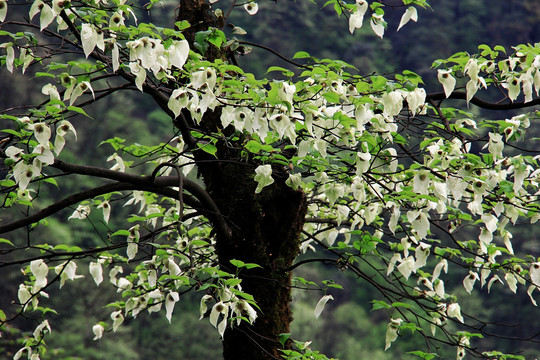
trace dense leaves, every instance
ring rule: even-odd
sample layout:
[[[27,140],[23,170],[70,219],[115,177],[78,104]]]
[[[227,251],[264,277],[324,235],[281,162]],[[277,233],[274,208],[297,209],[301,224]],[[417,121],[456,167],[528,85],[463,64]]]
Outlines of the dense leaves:
[[[1,265],[22,265],[24,280],[16,290],[16,310],[0,313],[3,330],[21,315],[38,319],[37,325],[13,357],[38,359],[45,354],[45,339],[54,331],[48,316],[57,310],[43,306],[53,283],[62,288],[77,280],[97,285],[112,284],[119,296],[108,305],[109,311],[91,328],[95,341],[120,330],[127,319],[163,310],[169,323],[187,292],[199,291],[201,320],[206,317],[224,341],[225,357],[231,357],[229,341],[251,341],[269,358],[327,358],[304,343],[289,340],[291,270],[314,261],[329,263],[362,279],[380,291],[372,309],[386,312],[385,351],[406,333],[423,337],[428,348],[410,353],[426,360],[443,344],[456,347],[458,360],[468,353],[489,358],[512,358],[495,349],[475,346],[475,339],[497,335],[483,320],[462,312],[458,295],[448,292],[444,282],[451,274],[463,272],[464,291],[524,288],[533,306],[540,286],[539,255],[514,252],[512,226],[539,221],[539,174],[537,152],[527,133],[537,115],[532,107],[540,103],[540,44],[523,44],[512,47],[480,45],[476,54],[462,52],[433,62],[439,83],[435,92],[427,92],[421,76],[411,71],[382,75],[365,75],[344,61],[317,58],[304,51],[296,54],[296,72],[279,66],[269,67],[267,74],[279,73],[280,79],[260,78],[239,68],[236,57],[248,52],[248,44],[226,36],[223,30],[230,12],[236,7],[253,17],[261,11],[255,1],[226,7],[183,0],[174,29],[140,19],[140,11],[127,1],[37,1],[27,4],[22,21],[9,1],[0,1],[3,43],[2,65],[10,74],[34,69],[35,77],[44,78],[42,103],[3,110],[3,213],[10,214],[0,226],[2,234],[24,229],[27,236],[4,239],[2,251],[9,256]],[[162,142],[127,141],[115,135],[101,139],[111,152],[98,158],[93,166],[64,158],[65,150],[82,135],[78,124],[88,119],[87,106],[127,91],[146,94],[174,125],[176,133]],[[46,227],[49,217],[68,208],[68,224],[99,219],[101,242],[82,246],[43,240],[33,234]],[[357,0],[354,4],[331,0],[325,4],[347,19],[351,34],[368,22],[374,35],[383,38],[388,27],[384,3]],[[430,8],[424,0],[403,0],[397,29],[420,20],[417,9]],[[469,106],[495,110],[518,109],[524,111],[501,120],[478,117]],[[313,315],[318,318],[335,297],[327,291],[341,286],[325,280]],[[66,193],[63,187],[69,177],[94,179],[89,187],[75,185]],[[306,289],[317,283],[298,277],[293,284]],[[464,110],[444,106],[449,100],[462,100]],[[51,199],[45,193],[57,186],[61,196]],[[248,330],[261,338],[242,337]],[[154,0],[146,5],[147,11],[159,4]],[[247,352],[246,359],[262,356]],[[201,21],[188,23],[191,15]]]

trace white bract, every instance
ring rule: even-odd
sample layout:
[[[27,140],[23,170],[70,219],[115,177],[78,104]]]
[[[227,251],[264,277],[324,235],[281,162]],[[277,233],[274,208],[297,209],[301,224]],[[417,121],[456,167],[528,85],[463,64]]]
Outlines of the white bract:
[[[6,17],[8,8],[7,0],[0,0],[0,21],[4,21]]]
[[[272,170],[271,165],[259,165],[255,170],[256,175],[255,175],[254,179],[258,184],[255,193],[260,193],[264,187],[265,187],[273,183],[274,183],[274,179],[272,177]]]
[[[318,302],[315,308],[314,312],[315,318],[318,318],[324,309],[324,308],[326,304],[329,300],[334,300],[333,296],[331,295],[324,295]]]
[[[355,29],[360,28],[362,27],[364,16],[368,8],[368,4],[366,0],[356,0],[356,8],[352,13],[349,18],[349,30],[351,34],[353,33]]]
[[[398,31],[406,24],[411,20],[415,22],[418,20],[418,16],[416,8],[411,6],[412,7],[408,7],[404,14],[402,15],[399,26],[398,25],[397,31]]]
[[[256,2],[250,1],[252,2],[249,2],[244,5],[244,9],[248,12],[249,15],[255,15],[258,11],[258,5]]]
[[[224,333],[227,325],[227,319],[229,312],[229,306],[221,301],[214,305],[211,311],[210,316],[210,322],[213,326],[217,328],[218,331],[222,338],[224,337]],[[221,318],[221,321],[218,319]],[[219,320],[219,325],[218,323]]]
[[[401,318],[394,319],[392,318],[388,324],[387,327],[386,335],[385,340],[385,349],[386,351],[397,338],[398,336],[399,327],[403,321]]]
[[[438,78],[439,82],[443,85],[444,91],[447,98],[451,95],[454,89],[456,84],[456,80],[452,75],[452,70],[443,70],[439,69],[438,72]]]

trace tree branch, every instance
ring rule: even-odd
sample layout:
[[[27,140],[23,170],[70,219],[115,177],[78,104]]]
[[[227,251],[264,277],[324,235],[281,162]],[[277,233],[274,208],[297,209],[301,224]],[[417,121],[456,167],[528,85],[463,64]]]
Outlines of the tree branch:
[[[497,103],[489,102],[481,99],[475,96],[469,102],[481,108],[492,110],[503,110],[520,109],[540,105],[540,98],[538,98],[528,102]],[[426,98],[426,102],[432,101],[436,101],[443,100],[447,99],[445,92],[439,92],[437,93],[428,94]],[[467,93],[464,91],[454,91],[448,98],[449,99],[454,99],[467,100]]]
[[[100,195],[116,191],[136,190],[147,191],[180,200],[181,196],[178,191],[169,186],[178,186],[180,179],[175,176],[165,176],[154,179],[151,177],[134,175],[96,167],[69,164],[58,159],[50,166],[69,173],[92,176],[117,181],[116,183],[108,184],[74,194],[26,218],[1,226],[0,233],[8,232],[31,224],[41,220],[67,207],[87,199]],[[223,216],[211,197],[203,188],[190,179],[182,178],[183,188],[193,196],[182,197],[183,201],[190,206],[197,209],[213,223],[217,230],[225,236],[230,237],[232,233]]]

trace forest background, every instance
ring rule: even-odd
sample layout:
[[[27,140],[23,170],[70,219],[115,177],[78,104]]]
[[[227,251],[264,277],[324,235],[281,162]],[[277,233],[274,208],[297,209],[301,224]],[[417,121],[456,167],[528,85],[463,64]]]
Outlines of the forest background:
[[[458,51],[476,52],[479,44],[511,46],[520,43],[540,42],[540,3],[536,0],[490,0],[439,0],[431,4],[432,10],[420,11],[418,23],[410,24],[399,31],[386,31],[383,41],[376,39],[369,26],[357,30],[354,35],[348,35],[347,22],[336,18],[330,8],[321,9],[325,3],[319,0],[315,6],[307,1],[280,1],[261,1],[259,12],[253,17],[230,18],[232,22],[247,31],[244,40],[263,45],[290,59],[299,49],[319,58],[339,58],[352,64],[365,74],[398,72],[406,69],[414,71],[423,77],[427,89],[436,90],[440,87],[430,66],[436,59],[448,57]],[[87,282],[71,284],[63,290],[63,296],[53,297],[57,303],[53,307],[61,310],[48,343],[47,359],[116,359],[123,360],[154,359],[221,359],[220,336],[207,321],[199,321],[197,294],[191,295],[191,301],[185,300],[175,310],[171,325],[162,314],[142,314],[117,332],[97,341],[93,341],[92,325],[101,319],[102,305],[115,297],[114,289],[95,288]],[[417,345],[406,340],[395,343],[387,352],[383,351],[387,319],[378,312],[371,312],[370,301],[376,296],[371,289],[344,272],[336,281],[346,289],[332,292],[334,299],[319,319],[314,319],[313,310],[321,294],[295,293],[292,333],[295,338],[313,340],[313,347],[326,354],[343,360],[369,358],[376,360],[413,358],[405,353]],[[149,144],[165,141],[172,132],[170,119],[160,111],[154,110],[143,96],[137,97],[131,93],[119,102],[106,99],[95,104],[89,114],[93,119],[79,126],[78,139],[63,156],[68,161],[75,162],[79,159],[92,166],[93,160],[107,157],[111,150],[107,144],[99,144],[96,139],[120,137],[129,141],[144,133]],[[502,290],[488,296],[484,290],[460,304],[464,310],[509,326],[506,330],[507,339],[500,339],[496,345],[504,351],[515,352],[517,345],[525,358],[532,359],[540,354],[540,344],[532,342],[515,343],[511,337],[530,337],[540,330],[540,311],[523,306],[528,312],[520,311],[519,303],[531,302],[523,290],[511,305]],[[89,245],[99,242],[95,229],[105,226],[97,216],[87,221],[67,224],[53,218],[40,235],[52,244]],[[1,108],[37,102],[41,97],[39,81],[30,71],[25,75],[0,73],[0,89],[13,89],[8,92],[3,90],[0,99]],[[21,275],[18,267],[0,268],[0,308],[5,308],[17,296],[16,291]],[[239,60],[246,70],[262,76],[270,64],[287,67],[288,63],[277,64],[274,55],[254,45],[253,53]],[[10,359],[19,347],[14,342],[18,332],[32,330],[32,325],[21,321],[11,335],[5,332],[0,340],[0,359]],[[539,235],[522,230],[514,234],[516,249],[540,256]],[[303,268],[298,275],[315,281],[325,279],[327,270],[322,264]],[[461,282],[465,273],[454,273],[447,286],[456,294],[464,293]],[[151,16],[171,17],[177,1],[170,1],[168,7],[154,9]],[[401,10],[389,10],[386,17],[389,24],[397,24],[402,14]],[[51,199],[61,198],[61,194],[49,193]],[[67,219],[67,212],[58,214],[58,219]],[[470,110],[482,117],[482,112],[474,108]],[[445,358],[453,358],[455,354],[453,349]],[[62,191],[69,191],[69,183],[65,183]],[[527,324],[518,328],[511,325]]]

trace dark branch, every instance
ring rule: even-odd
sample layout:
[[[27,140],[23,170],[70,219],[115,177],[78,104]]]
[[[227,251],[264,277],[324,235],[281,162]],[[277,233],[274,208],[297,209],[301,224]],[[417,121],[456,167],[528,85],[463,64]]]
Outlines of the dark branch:
[[[117,181],[116,183],[108,184],[74,194],[32,215],[0,227],[0,233],[12,231],[39,221],[65,208],[84,200],[115,191],[138,190],[151,192],[178,200],[182,199],[189,206],[199,209],[202,214],[212,221],[217,230],[227,237],[231,237],[231,231],[220,211],[209,194],[201,187],[193,181],[185,178],[182,179],[183,189],[189,192],[194,197],[181,195],[169,186],[178,186],[180,179],[176,176],[168,176],[155,178],[139,176],[96,167],[69,164],[60,160],[56,160],[51,166],[68,173],[93,176]]]
[[[527,102],[496,103],[486,101],[474,96],[470,101],[470,103],[482,108],[490,110],[504,110],[519,109],[531,107],[538,105],[540,105],[540,98]],[[436,101],[445,100],[446,96],[444,92],[439,92],[437,93],[428,94],[426,98],[426,102],[432,101]],[[454,91],[447,99],[454,99],[467,100],[467,93],[464,91]]]

